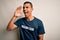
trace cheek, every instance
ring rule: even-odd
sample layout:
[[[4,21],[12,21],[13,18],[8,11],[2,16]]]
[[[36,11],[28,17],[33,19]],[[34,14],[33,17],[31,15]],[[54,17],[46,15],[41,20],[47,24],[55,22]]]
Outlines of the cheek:
[[[27,9],[29,10],[27,11],[31,13],[33,11],[31,9]]]

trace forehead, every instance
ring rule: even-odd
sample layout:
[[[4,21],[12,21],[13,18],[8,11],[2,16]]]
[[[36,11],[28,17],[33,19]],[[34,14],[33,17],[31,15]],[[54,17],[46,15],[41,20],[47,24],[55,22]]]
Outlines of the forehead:
[[[23,7],[27,7],[32,5],[29,3],[27,3],[23,5]]]

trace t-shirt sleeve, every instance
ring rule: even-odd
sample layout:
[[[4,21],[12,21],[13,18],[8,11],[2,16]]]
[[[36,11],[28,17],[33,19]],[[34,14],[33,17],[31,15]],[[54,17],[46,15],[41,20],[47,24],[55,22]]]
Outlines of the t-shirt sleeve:
[[[45,34],[44,26],[41,20],[40,22],[39,20],[38,25],[38,34]]]
[[[18,27],[21,25],[21,20],[19,18],[18,20],[13,23]]]

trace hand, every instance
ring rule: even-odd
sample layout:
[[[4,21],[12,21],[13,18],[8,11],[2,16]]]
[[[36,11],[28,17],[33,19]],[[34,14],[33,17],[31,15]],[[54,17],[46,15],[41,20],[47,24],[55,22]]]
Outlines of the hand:
[[[14,12],[14,16],[17,17],[21,16],[21,14],[22,6],[18,6],[20,7],[17,7],[16,11]]]

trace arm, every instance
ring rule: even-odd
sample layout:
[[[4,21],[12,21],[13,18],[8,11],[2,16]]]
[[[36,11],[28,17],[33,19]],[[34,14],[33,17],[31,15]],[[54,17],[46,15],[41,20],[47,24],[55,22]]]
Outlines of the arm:
[[[43,21],[39,21],[39,25],[38,32],[39,40],[43,40],[45,32],[44,26],[42,22]]]
[[[19,6],[14,13],[14,15],[8,24],[7,29],[8,30],[10,31],[17,28],[17,27],[14,23],[15,20],[20,16],[21,16],[20,12],[22,8],[23,7]]]
[[[43,40],[44,35],[42,34],[39,35],[39,40]]]
[[[14,24],[14,20],[15,21],[17,17],[13,16],[9,23],[8,22],[7,30],[11,31],[12,30],[17,28],[18,27]]]

